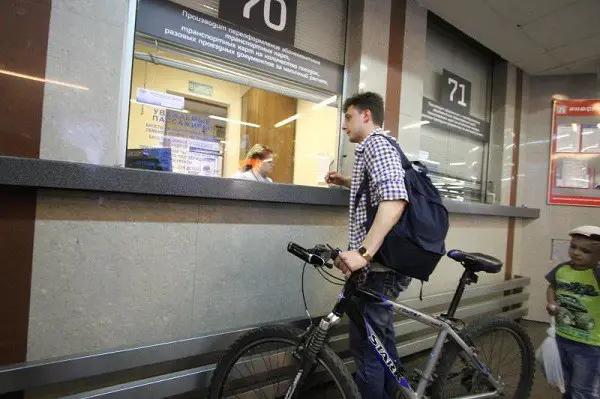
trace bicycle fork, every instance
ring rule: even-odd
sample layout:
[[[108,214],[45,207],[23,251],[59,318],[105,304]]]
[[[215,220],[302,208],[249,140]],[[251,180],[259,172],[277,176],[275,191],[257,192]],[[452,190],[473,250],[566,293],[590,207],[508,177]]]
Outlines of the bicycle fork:
[[[310,336],[303,353],[299,367],[294,379],[286,392],[285,399],[293,399],[297,397],[298,393],[297,388],[302,386],[315,365],[317,357],[323,347],[327,335],[330,328],[340,322],[340,317],[333,313],[331,313],[322,319],[318,326]]]

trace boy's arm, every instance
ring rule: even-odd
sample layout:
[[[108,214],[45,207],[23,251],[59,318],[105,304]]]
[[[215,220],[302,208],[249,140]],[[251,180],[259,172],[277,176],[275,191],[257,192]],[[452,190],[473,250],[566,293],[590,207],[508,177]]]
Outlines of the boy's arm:
[[[548,286],[546,295],[547,297],[547,304],[546,308],[549,314],[553,316],[557,314],[558,310],[558,305],[556,299],[556,292],[553,284],[552,283]]]

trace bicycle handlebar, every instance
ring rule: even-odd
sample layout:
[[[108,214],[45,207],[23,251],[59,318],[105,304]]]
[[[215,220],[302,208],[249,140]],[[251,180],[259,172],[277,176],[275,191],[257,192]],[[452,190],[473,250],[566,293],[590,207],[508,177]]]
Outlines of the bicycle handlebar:
[[[335,260],[341,252],[339,249],[330,247],[329,245],[317,245],[310,249],[306,249],[296,243],[290,242],[287,249],[289,252],[302,260],[315,266],[320,267],[325,266],[332,269],[333,265],[328,261]]]

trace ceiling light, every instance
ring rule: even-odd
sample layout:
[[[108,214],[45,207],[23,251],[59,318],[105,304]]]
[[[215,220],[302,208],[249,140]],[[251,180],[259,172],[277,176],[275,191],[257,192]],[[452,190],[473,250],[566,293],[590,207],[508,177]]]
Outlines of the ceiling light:
[[[275,128],[278,128],[287,124],[297,119],[302,115],[300,114],[296,114],[279,122],[274,125]]]
[[[88,91],[90,89],[87,87],[75,84],[48,79],[36,77],[30,75],[22,74],[1,69],[0,70],[0,74],[26,79],[43,83],[48,83],[71,88],[76,89]]]
[[[243,125],[258,128],[260,128],[260,125],[252,123],[236,120],[231,119],[217,116],[213,115],[209,115],[209,118],[217,120],[225,121],[225,122]]]
[[[571,124],[573,131],[573,132],[577,133],[578,131],[578,126],[580,126],[576,123],[572,123],[572,126]]]
[[[184,109],[179,109],[161,106],[159,105],[150,104],[142,102],[132,99],[130,99],[130,102],[133,103],[141,105],[145,105],[160,109],[170,110],[182,113],[189,113],[189,111]]]
[[[466,162],[454,162],[456,163],[451,163],[448,165],[453,166],[462,166],[466,165]]]
[[[477,146],[469,150],[470,153],[474,152],[480,149],[480,148],[481,147]]]
[[[316,110],[324,107],[336,101],[337,99],[337,95],[335,95],[333,96],[328,98],[324,100],[319,103],[312,106],[312,110]]]
[[[206,5],[203,4],[204,7],[213,11],[218,12],[218,10],[213,7]]]

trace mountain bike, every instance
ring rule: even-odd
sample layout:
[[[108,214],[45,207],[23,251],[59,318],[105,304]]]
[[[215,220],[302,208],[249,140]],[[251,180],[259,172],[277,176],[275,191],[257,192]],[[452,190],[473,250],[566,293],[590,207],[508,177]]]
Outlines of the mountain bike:
[[[223,354],[213,374],[209,391],[209,399],[224,398],[360,398],[360,394],[349,372],[342,361],[327,344],[329,331],[346,314],[357,325],[378,355],[386,370],[397,382],[396,397],[409,399],[442,398],[482,399],[500,397],[524,399],[529,397],[534,377],[534,353],[530,339],[522,327],[516,321],[496,316],[480,319],[466,326],[455,314],[466,286],[478,281],[478,273],[498,273],[503,266],[501,261],[487,255],[453,250],[448,253],[449,257],[462,264],[465,268],[447,312],[439,315],[430,315],[393,301],[361,286],[361,280],[368,272],[368,268],[355,272],[344,282],[342,291],[331,313],[321,319],[319,324],[304,331],[283,325],[266,325],[252,330],[241,337]],[[356,298],[390,306],[396,313],[424,324],[439,331],[424,370],[418,372],[409,380],[402,369],[388,353],[367,319],[354,304]],[[339,255],[340,250],[320,244],[308,250],[293,242],[287,247],[290,253],[319,269],[333,266],[331,262]]]

